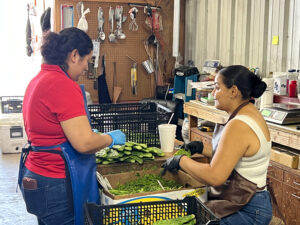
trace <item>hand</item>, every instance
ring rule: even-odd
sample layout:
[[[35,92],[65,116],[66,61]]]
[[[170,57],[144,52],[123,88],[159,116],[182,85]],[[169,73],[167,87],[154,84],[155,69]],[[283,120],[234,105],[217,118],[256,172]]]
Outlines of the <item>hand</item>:
[[[185,149],[187,150],[191,150],[190,151],[192,155],[196,153],[202,154],[203,150],[203,143],[200,141],[194,141],[190,142],[191,143],[185,145]]]
[[[175,172],[179,170],[180,169],[180,165],[179,164],[180,160],[183,155],[177,155],[172,157],[171,157],[166,160],[167,161],[163,163],[162,166],[164,169],[162,173],[161,172],[162,177],[166,172],[166,170],[170,171],[171,172]]]
[[[113,131],[106,133],[111,136],[112,140],[112,142],[110,146],[108,147],[110,148],[114,145],[124,145],[126,141],[126,136],[122,131],[118,130],[113,130]]]

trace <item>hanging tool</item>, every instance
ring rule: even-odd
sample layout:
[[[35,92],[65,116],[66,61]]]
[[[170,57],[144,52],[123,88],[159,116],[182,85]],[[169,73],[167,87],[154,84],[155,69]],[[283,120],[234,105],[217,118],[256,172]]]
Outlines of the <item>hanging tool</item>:
[[[29,14],[30,6],[31,5],[27,4],[27,9],[28,15],[27,19],[26,32],[26,51],[28,56],[32,56],[31,55],[33,52],[33,50],[31,46],[32,38],[32,32],[31,27]]]
[[[131,69],[131,81],[132,93],[133,95],[137,95],[137,71],[136,66],[137,68],[137,64],[136,60],[135,60],[131,57],[127,55],[127,57],[133,61]]]
[[[93,54],[92,59],[94,59],[94,66],[93,71],[92,73],[94,77],[93,77],[95,80],[96,82],[96,76],[99,62],[100,50],[100,41],[96,40],[92,40],[93,46]]]
[[[110,28],[109,41],[111,42],[115,42],[116,38],[116,37],[113,31],[114,25],[113,26],[114,16],[114,10],[111,6],[109,9],[109,22],[111,26]]]
[[[94,67],[95,67],[95,56],[91,56],[93,57],[88,61],[88,63],[87,78],[90,79],[95,79],[95,73],[96,71]]]
[[[117,102],[122,90],[122,88],[117,86],[117,71],[116,73],[117,67],[116,62],[113,62],[114,69],[113,80],[113,103],[117,103]]]
[[[130,17],[132,21],[130,22],[129,26],[129,30],[136,31],[138,30],[138,26],[136,22],[136,18],[138,10],[136,7],[134,7],[130,9],[129,12]]]
[[[78,23],[77,28],[78,28],[84,31],[85,32],[89,31],[88,30],[88,23],[85,16],[86,14],[90,13],[90,9],[88,7],[85,11],[84,9],[84,5],[82,2],[81,7],[81,16]]]
[[[154,72],[153,60],[150,54],[149,50],[149,46],[147,41],[144,41],[144,47],[149,59],[144,61],[143,63],[142,61],[142,64],[149,75],[150,74]]]
[[[122,23],[126,21],[127,17],[128,16],[123,16],[123,6],[117,5],[115,9],[115,17],[117,29],[115,31],[115,36],[119,39],[125,39],[126,37],[127,36],[123,33],[122,28]]]
[[[152,9],[161,9],[161,8],[158,3],[156,6],[152,6],[151,4],[147,4],[135,3],[129,3],[127,4],[131,7],[136,7],[143,8],[148,7]]]
[[[81,10],[83,2],[81,1],[77,3],[76,6],[78,18],[81,18],[82,14],[81,16]]]
[[[108,89],[106,79],[106,72],[105,67],[106,69],[105,62],[105,57],[103,54],[102,59],[102,73],[98,78],[98,98],[99,104],[106,103],[110,103],[112,102],[110,98]]]
[[[105,39],[105,34],[103,30],[104,18],[103,14],[103,10],[100,6],[98,9],[98,40],[100,41],[104,41]]]
[[[200,129],[200,131],[208,132],[212,132],[213,130],[213,128],[206,126],[202,126],[198,129]]]

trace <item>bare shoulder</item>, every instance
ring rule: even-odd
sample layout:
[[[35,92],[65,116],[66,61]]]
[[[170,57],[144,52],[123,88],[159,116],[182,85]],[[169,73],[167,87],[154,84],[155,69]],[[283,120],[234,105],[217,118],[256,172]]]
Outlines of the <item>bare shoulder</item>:
[[[261,114],[259,110],[256,109],[254,105],[248,108],[250,108],[250,110],[245,110],[240,112],[242,113],[238,115],[243,115],[247,116],[253,120],[255,121],[255,122],[260,128],[264,134],[266,139],[269,140],[270,140],[270,133],[266,122],[264,118]]]
[[[251,129],[246,123],[241,120],[238,120],[234,119],[230,121],[229,121],[225,127],[226,134],[228,131],[232,137],[235,134],[241,136],[244,134],[247,134],[250,129]]]

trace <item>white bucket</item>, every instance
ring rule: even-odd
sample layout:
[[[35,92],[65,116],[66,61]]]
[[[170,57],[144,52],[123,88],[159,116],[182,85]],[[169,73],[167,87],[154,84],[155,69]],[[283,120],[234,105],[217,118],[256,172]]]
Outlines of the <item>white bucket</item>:
[[[261,109],[267,107],[272,107],[273,105],[273,101],[274,85],[274,79],[272,78],[265,78],[262,80],[266,83],[267,87],[265,91],[261,97],[260,108]]]
[[[158,126],[160,140],[161,148],[163,152],[172,152],[174,151],[174,147],[176,130],[177,125],[171,124],[162,124]]]

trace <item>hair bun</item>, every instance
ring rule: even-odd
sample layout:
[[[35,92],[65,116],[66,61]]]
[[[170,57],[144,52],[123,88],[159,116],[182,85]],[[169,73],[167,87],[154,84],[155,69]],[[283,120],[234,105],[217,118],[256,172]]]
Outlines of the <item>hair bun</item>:
[[[251,94],[251,97],[258,98],[263,94],[267,87],[267,84],[258,77],[255,75],[253,76],[257,77],[253,79],[255,79],[253,90]]]

